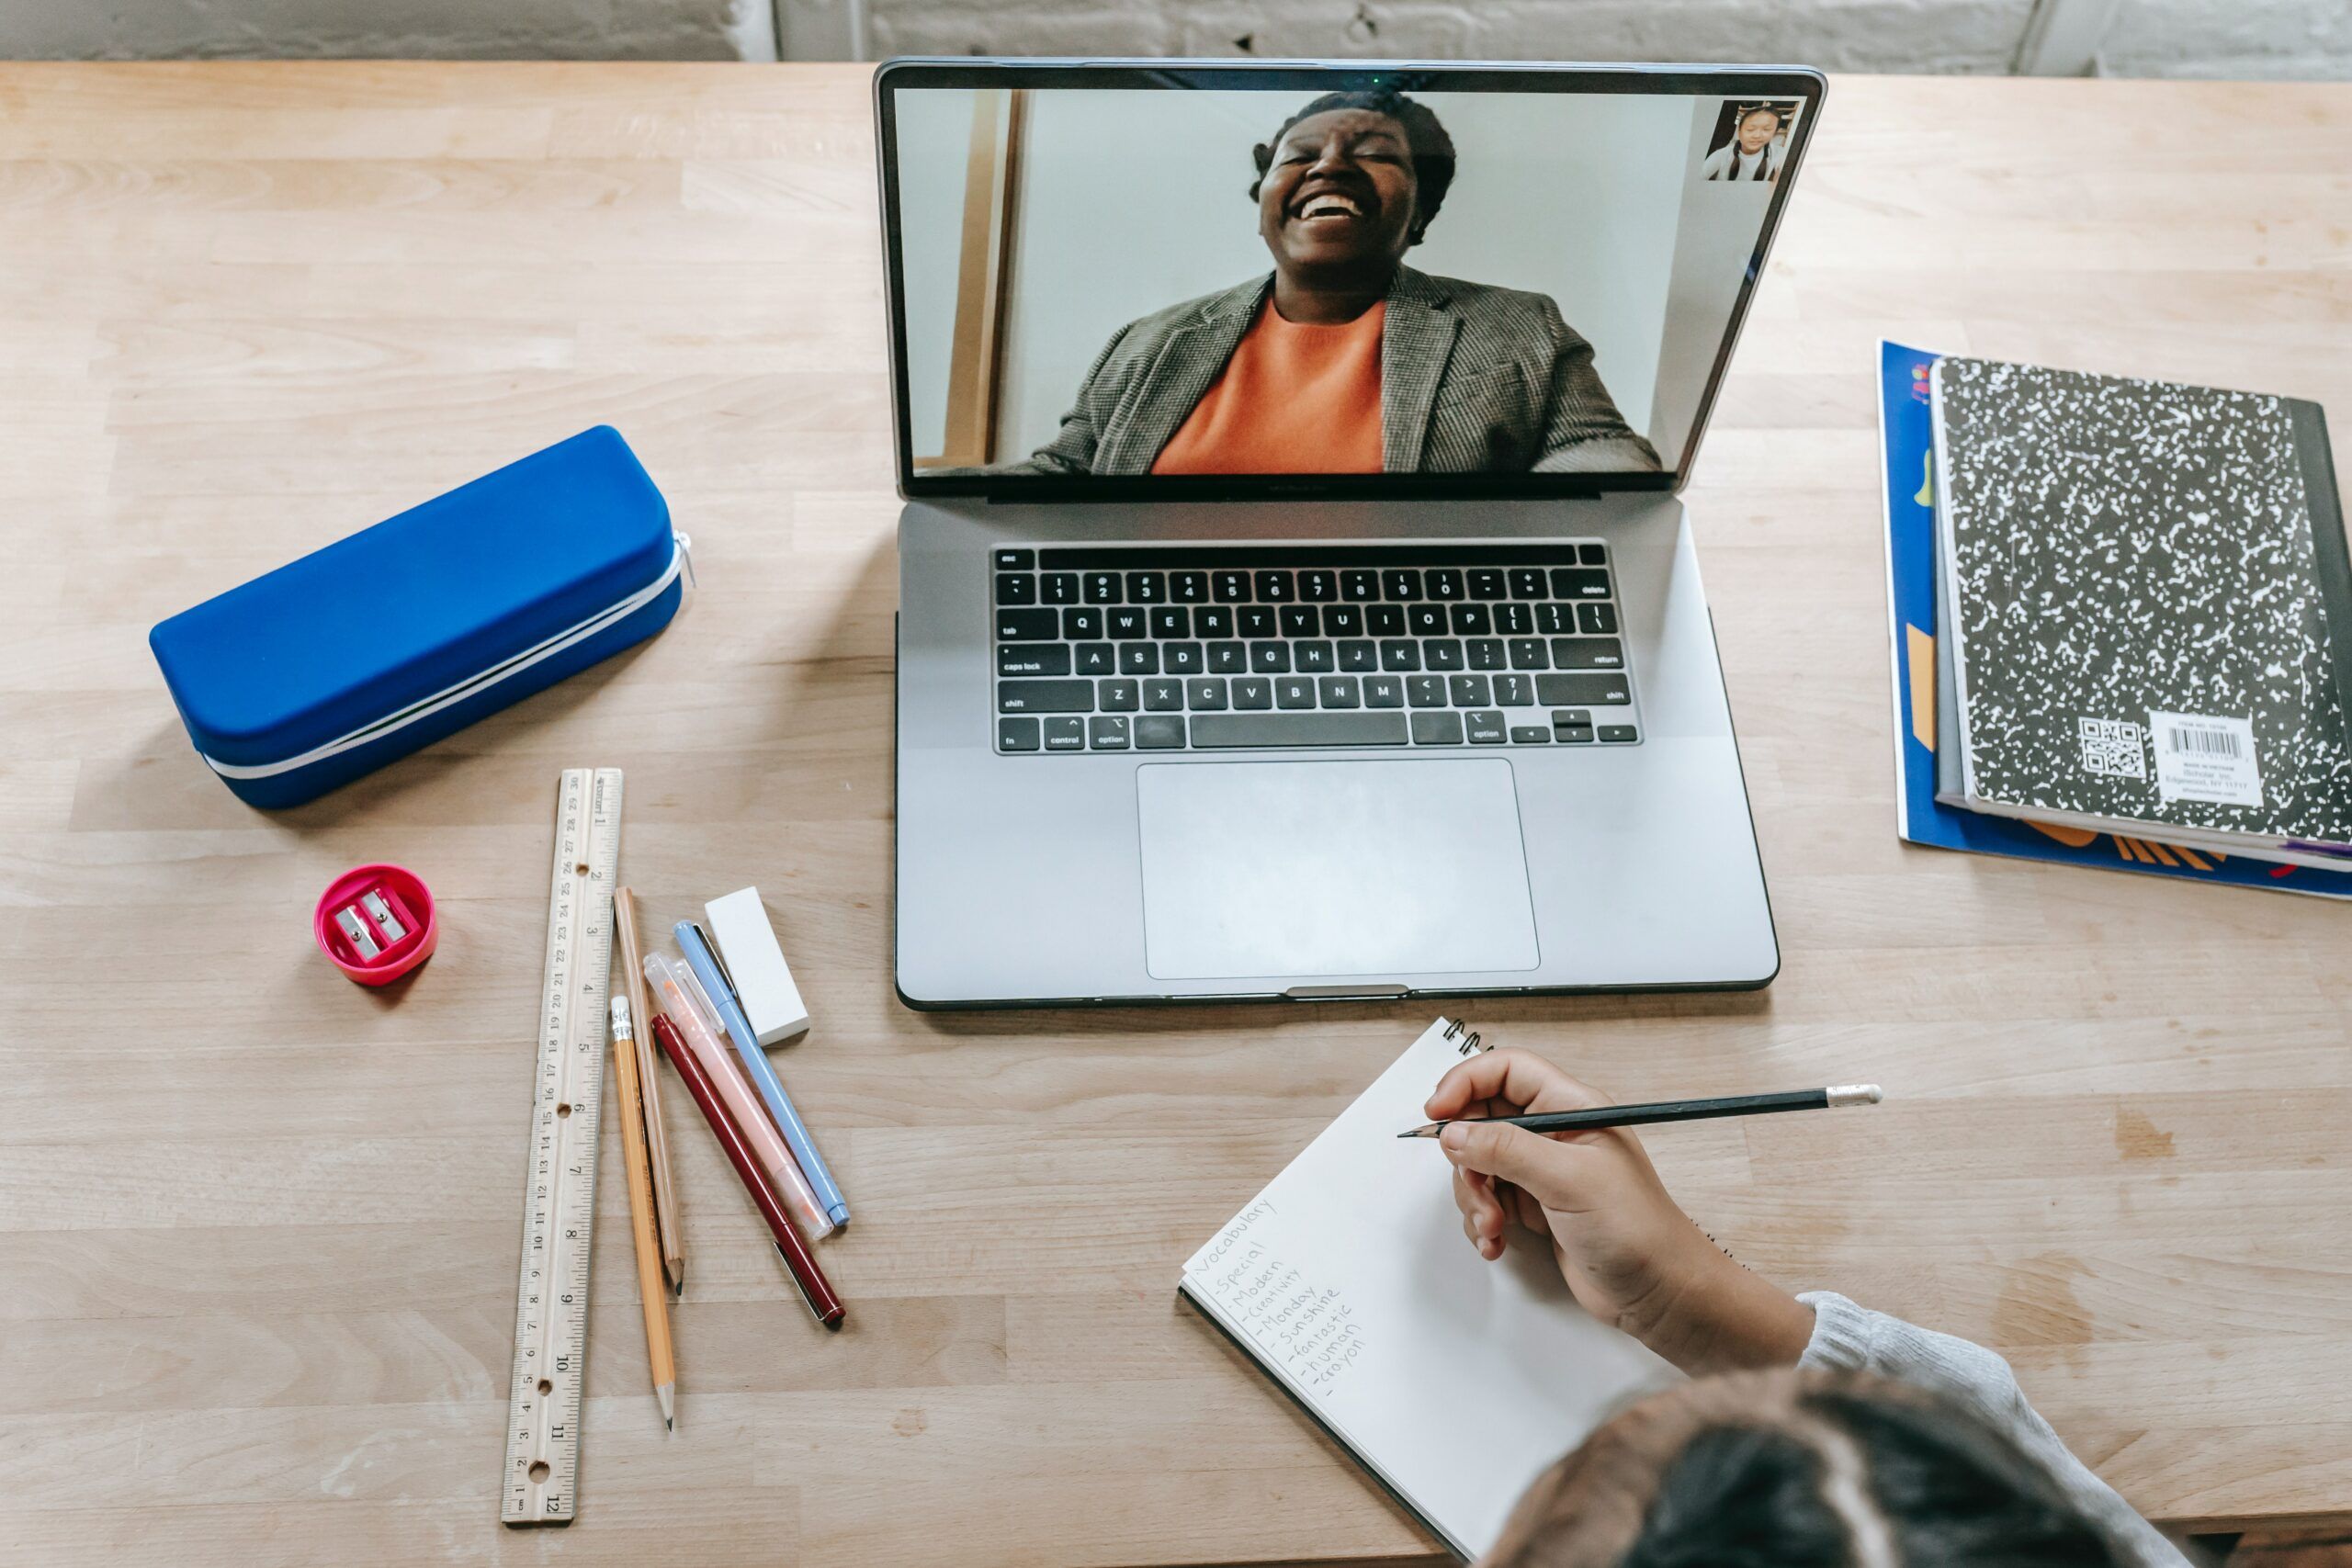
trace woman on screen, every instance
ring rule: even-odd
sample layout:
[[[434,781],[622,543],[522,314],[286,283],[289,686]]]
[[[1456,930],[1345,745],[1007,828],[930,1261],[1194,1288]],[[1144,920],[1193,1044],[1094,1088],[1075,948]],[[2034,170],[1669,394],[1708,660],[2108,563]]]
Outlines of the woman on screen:
[[[1250,187],[1272,273],[1141,318],[1118,332],[1092,364],[1054,441],[1001,471],[1062,475],[1654,471],[1661,466],[1652,446],[1628,427],[1594,370],[1592,350],[1546,295],[1426,275],[1401,264],[1435,218],[1456,167],[1453,142],[1432,112],[1415,100],[1387,91],[1331,93],[1309,102],[1253,152],[1258,175]]]

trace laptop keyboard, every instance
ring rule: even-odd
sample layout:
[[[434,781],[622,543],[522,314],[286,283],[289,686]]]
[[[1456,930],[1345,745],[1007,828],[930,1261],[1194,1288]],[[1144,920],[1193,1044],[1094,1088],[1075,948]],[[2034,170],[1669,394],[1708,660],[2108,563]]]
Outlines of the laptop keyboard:
[[[997,750],[1002,753],[1374,747],[1447,748],[1634,743],[1640,739],[1607,547],[1589,541],[1504,546],[1142,547],[1000,547],[992,552]]]

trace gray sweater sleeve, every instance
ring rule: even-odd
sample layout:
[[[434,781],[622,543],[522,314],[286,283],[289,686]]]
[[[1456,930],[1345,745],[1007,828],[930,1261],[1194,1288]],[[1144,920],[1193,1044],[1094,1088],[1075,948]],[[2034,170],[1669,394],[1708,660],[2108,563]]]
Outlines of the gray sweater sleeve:
[[[1972,1342],[1928,1330],[1863,1307],[1835,1292],[1818,1292],[1798,1297],[1815,1310],[1815,1329],[1799,1365],[1806,1368],[1858,1370],[1879,1374],[1952,1397],[2003,1429],[2042,1463],[2074,1502],[2105,1533],[2120,1559],[2143,1568],[2188,1568],[2186,1556],[2068,1450],[2051,1427],[2026,1400],[2007,1363],[1998,1355]]]

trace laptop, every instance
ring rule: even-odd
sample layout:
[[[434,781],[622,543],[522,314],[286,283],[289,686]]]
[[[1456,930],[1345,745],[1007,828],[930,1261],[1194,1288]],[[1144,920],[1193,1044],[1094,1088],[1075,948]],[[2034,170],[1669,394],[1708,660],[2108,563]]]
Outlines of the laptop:
[[[896,731],[896,987],[914,1008],[1763,987],[1780,960],[1690,522],[1679,498],[1825,93],[1819,74],[1797,68],[956,60],[889,62],[875,80],[900,513]]]

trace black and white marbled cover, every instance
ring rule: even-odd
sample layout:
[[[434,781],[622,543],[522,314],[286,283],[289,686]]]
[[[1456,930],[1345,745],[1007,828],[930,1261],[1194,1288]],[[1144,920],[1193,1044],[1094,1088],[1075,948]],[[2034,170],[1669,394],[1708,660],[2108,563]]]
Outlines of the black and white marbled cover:
[[[1971,800],[2032,813],[2071,814],[2326,844],[2352,843],[2352,761],[2329,615],[2352,637],[2352,605],[2344,603],[2344,548],[2317,409],[2269,396],[1948,355],[1935,367],[1939,497],[1949,581],[1945,614],[1955,615]],[[2161,797],[2149,726],[2151,711],[2249,720],[2261,777],[2261,806]],[[2326,487],[2318,510],[2335,536],[2314,550],[2312,484]],[[2311,444],[2297,435],[2304,415],[2319,432],[2318,468],[2306,482]]]

